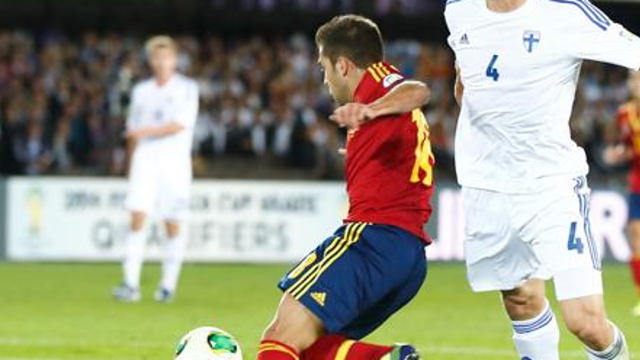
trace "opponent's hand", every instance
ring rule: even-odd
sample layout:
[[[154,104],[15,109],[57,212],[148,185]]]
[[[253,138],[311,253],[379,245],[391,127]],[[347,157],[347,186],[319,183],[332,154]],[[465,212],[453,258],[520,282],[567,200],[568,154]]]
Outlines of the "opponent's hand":
[[[375,117],[373,111],[367,105],[355,103],[350,103],[337,108],[329,118],[332,121],[336,122],[341,127],[345,127],[351,130],[358,130],[359,127],[367,121]]]

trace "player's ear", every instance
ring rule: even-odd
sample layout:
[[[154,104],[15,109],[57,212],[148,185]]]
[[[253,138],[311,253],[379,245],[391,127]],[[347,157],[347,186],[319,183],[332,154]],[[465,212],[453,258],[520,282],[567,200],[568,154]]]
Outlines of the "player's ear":
[[[339,56],[336,62],[336,69],[337,73],[341,75],[342,77],[346,77],[348,75],[349,69],[349,62],[346,58],[341,56],[340,58]]]

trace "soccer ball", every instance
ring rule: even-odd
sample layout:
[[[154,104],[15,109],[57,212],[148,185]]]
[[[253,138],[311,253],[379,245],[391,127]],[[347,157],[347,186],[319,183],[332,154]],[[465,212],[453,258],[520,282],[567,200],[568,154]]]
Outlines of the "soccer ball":
[[[238,343],[233,336],[222,330],[214,327],[200,327],[186,334],[180,341],[176,349],[175,356],[175,360],[242,360],[242,355],[240,347]]]

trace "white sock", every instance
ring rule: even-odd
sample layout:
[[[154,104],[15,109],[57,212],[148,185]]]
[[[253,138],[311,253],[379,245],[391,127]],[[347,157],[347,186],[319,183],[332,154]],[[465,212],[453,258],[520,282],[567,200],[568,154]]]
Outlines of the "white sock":
[[[124,281],[127,286],[138,289],[140,285],[140,276],[143,262],[144,250],[146,242],[144,231],[138,231],[136,232],[130,231],[126,238],[125,251],[125,256],[123,262]]]
[[[187,236],[184,227],[181,227],[177,236],[168,239],[165,248],[165,252],[162,267],[162,277],[160,287],[174,293],[176,289],[183,261],[185,249],[187,244]]]
[[[595,351],[587,348],[586,350],[589,359],[594,360],[629,360],[629,355],[628,350],[625,338],[622,332],[612,323],[610,323],[614,331],[614,341],[611,346],[603,351]]]
[[[559,345],[560,335],[559,330],[554,313],[548,303],[542,313],[533,319],[524,321],[513,321],[512,324],[514,331],[513,339],[517,350],[522,360],[559,360]]]

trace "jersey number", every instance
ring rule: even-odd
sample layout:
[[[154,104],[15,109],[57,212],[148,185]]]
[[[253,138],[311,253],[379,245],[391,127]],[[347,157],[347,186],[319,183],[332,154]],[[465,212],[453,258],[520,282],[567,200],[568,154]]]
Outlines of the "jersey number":
[[[486,76],[493,79],[493,80],[497,82],[499,80],[500,76],[498,69],[495,66],[499,56],[494,54],[486,70]]]
[[[433,181],[433,166],[435,161],[434,158],[429,137],[429,128],[422,110],[417,109],[412,112],[412,121],[417,125],[417,143],[415,151],[415,160],[410,180],[413,183],[418,183],[421,179],[421,172],[424,173],[422,179],[422,183],[427,186],[431,186]]]
[[[582,241],[582,239],[576,237],[577,223],[578,222],[572,222],[571,224],[569,237],[567,247],[569,251],[576,250],[579,254],[583,254],[584,252],[584,245]]]

